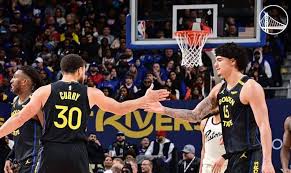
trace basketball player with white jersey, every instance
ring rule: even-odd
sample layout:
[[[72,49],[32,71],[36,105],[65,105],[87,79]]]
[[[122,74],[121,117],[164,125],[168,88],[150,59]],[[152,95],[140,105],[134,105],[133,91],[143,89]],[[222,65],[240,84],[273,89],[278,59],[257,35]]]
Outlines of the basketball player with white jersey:
[[[222,130],[221,121],[218,111],[217,113],[210,117],[202,120],[200,126],[201,131],[202,135],[202,140],[203,146],[201,152],[201,168],[200,172],[203,173],[222,173],[226,170],[227,164],[227,163],[223,158],[222,156],[226,153],[223,143],[222,136]],[[218,159],[222,160],[222,164],[215,164]]]

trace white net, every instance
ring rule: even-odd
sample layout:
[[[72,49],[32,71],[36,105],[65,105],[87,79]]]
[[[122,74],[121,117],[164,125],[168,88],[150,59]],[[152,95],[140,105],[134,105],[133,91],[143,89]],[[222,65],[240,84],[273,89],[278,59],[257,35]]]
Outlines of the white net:
[[[175,33],[175,37],[182,54],[182,61],[181,65],[186,67],[190,67],[199,66],[203,65],[201,56],[203,47],[210,33],[202,30],[203,31],[178,31]]]

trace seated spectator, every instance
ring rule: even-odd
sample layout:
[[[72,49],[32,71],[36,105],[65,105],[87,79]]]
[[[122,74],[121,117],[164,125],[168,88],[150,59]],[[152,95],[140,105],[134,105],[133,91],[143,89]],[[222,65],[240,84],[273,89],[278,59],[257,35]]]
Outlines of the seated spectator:
[[[170,87],[174,90],[178,90],[179,92],[179,97],[176,98],[180,99],[178,98],[184,98],[184,97],[186,93],[186,86],[184,82],[184,80],[183,80],[177,76],[176,72],[175,71],[171,71],[169,74],[168,79],[171,81],[169,82],[168,83],[169,87]]]
[[[125,140],[125,136],[123,132],[118,132],[116,135],[116,140],[109,148],[109,155],[113,157],[124,158],[125,158],[125,154],[130,150],[136,151],[134,150],[136,150],[134,146],[130,144]]]
[[[202,92],[202,88],[198,85],[194,85],[192,89],[191,90],[191,97],[192,101],[194,99],[202,100],[204,98]]]
[[[141,62],[141,60],[140,59],[136,59],[135,62],[135,66],[137,69],[139,77],[141,77],[143,80],[146,74],[147,70]],[[140,87],[141,82],[138,86]]]
[[[113,97],[113,93],[111,88],[105,87],[99,89],[103,92],[103,94],[108,97]]]
[[[58,7],[55,9],[55,15],[56,21],[59,27],[62,27],[66,22],[65,18],[63,16],[64,12],[63,12],[62,8]]]
[[[171,172],[170,171],[170,162],[172,159],[172,153],[174,149],[174,145],[170,140],[166,138],[166,132],[164,131],[157,131],[156,134],[156,140],[152,141],[150,144],[150,145],[145,154],[145,156],[153,160],[154,168],[154,172],[167,173]]]
[[[113,161],[113,164],[110,170],[103,172],[106,173],[122,173],[122,169],[124,165],[124,161],[123,160],[119,158],[115,158]]]
[[[134,64],[135,61],[132,49],[126,48],[125,51],[124,55],[126,59],[126,61],[130,66],[130,64]]]
[[[152,67],[152,71],[155,78],[154,78],[156,82],[155,83],[159,84],[162,89],[162,86],[164,86],[166,81],[168,77],[166,76],[166,72],[160,67],[159,63],[154,63]]]
[[[178,173],[199,173],[200,165],[200,158],[199,158],[195,156],[195,147],[192,145],[188,144],[186,145],[185,145],[182,151],[183,153],[183,159],[179,161],[178,166]]]
[[[116,51],[115,59],[117,60],[121,57],[120,56],[124,55],[126,48],[126,42],[124,38],[121,38],[120,41],[120,46]]]
[[[138,90],[136,86],[134,85],[133,80],[133,76],[131,74],[127,74],[125,77],[125,79],[122,85],[128,89],[130,95],[134,96],[135,94]]]
[[[262,53],[262,48],[259,48],[255,49],[253,58],[251,62],[248,65],[246,69],[246,73],[250,75],[249,76],[253,77],[255,72],[256,72],[258,76],[257,81],[259,83],[264,87],[271,86],[271,82],[272,74],[270,66],[270,64],[263,58]]]
[[[138,98],[144,96],[147,90],[153,83],[153,80],[152,82],[151,78],[146,77],[143,82],[140,89],[136,94],[136,98]]]
[[[144,139],[143,137],[140,143],[140,145],[138,149],[138,155],[145,155],[146,152],[150,144],[150,141],[148,137],[144,137]]]
[[[181,59],[182,58],[176,55],[178,54],[175,54],[173,49],[165,49],[164,52],[164,56],[161,60],[161,65],[165,67],[166,67],[168,62],[173,60],[174,61],[174,65],[176,65],[180,64]]]
[[[48,66],[45,66],[43,58],[39,57],[37,58],[36,58],[34,62],[35,62],[35,66],[39,71],[43,71],[42,70],[46,72],[47,76],[47,80],[52,79],[53,77],[52,71],[51,71],[46,67]]]
[[[168,78],[166,85],[164,86],[164,90],[165,89],[170,92],[169,97],[168,95],[167,100],[178,100],[180,96],[180,94],[179,90],[175,89],[169,86],[172,85],[168,83],[171,83],[169,79]]]
[[[141,172],[144,173],[153,173],[153,164],[151,160],[148,160],[146,159],[142,161],[141,168]]]
[[[96,86],[92,78],[87,78],[86,83],[88,87],[91,87],[96,88]]]
[[[43,69],[41,70],[39,70],[40,77],[44,85],[47,85],[51,83],[51,78],[49,78],[47,72]]]
[[[109,48],[107,48],[104,54],[102,61],[102,65],[105,66],[105,63],[108,63],[115,64],[115,60],[112,56],[111,51]]]
[[[194,84],[190,87],[195,88],[196,86],[199,91],[199,93],[202,93],[202,96],[205,97],[207,96],[205,92],[204,77],[203,79],[202,75],[199,75],[196,79]]]
[[[125,55],[121,55],[123,56],[120,56],[120,58],[116,65],[117,65],[117,71],[120,77],[124,77],[127,73],[129,68],[129,65],[127,61],[127,57]]]
[[[102,59],[103,55],[105,55],[107,49],[110,49],[110,46],[108,42],[108,39],[104,38],[102,39],[101,40],[101,44],[99,45],[97,49],[98,55],[101,59],[100,58],[100,62],[99,60],[98,63],[102,63]]]
[[[107,170],[107,172],[111,170],[113,164],[113,160],[111,156],[106,156],[104,162],[103,161],[104,168],[104,172],[106,172]]]
[[[145,158],[145,153],[147,150],[150,144],[150,141],[148,137],[144,137],[144,139],[143,137],[140,143],[140,146],[138,147],[138,151],[137,155],[136,160],[139,166]]]
[[[138,173],[138,166],[136,160],[133,158],[129,158],[131,159],[126,159],[125,162],[125,164],[123,168],[122,169],[122,173]]]
[[[90,66],[88,72],[88,78],[91,78],[93,81],[95,85],[97,85],[102,82],[104,78],[102,74],[99,73],[99,70],[97,65],[94,61]]]
[[[117,89],[117,84],[119,83],[114,82],[116,81],[111,80],[111,76],[109,71],[104,71],[103,74],[103,79],[104,79],[100,84],[99,82],[98,87],[99,89],[104,88],[108,88],[113,92],[115,93]]]
[[[132,99],[133,98],[134,98],[133,94],[132,96],[128,89],[124,86],[122,85],[119,90],[116,97],[115,98],[116,101],[121,102]]]
[[[106,38],[108,40],[108,44],[111,45],[114,40],[114,36],[112,34],[111,36],[111,31],[110,27],[106,26],[103,28],[102,34],[98,36],[98,43],[101,44],[101,40],[104,38]]]
[[[67,23],[66,25],[66,29],[65,32],[60,35],[60,40],[61,42],[66,40],[67,39],[68,39],[73,42],[79,45],[80,44],[79,39],[78,33],[77,35],[75,32],[75,26],[76,25]]]
[[[89,168],[91,173],[96,172],[96,171],[99,166],[97,165],[101,165],[103,163],[104,157],[104,153],[103,148],[101,144],[94,133],[91,133],[88,138],[87,148],[89,161]]]
[[[175,71],[175,67],[174,62],[173,60],[170,60],[166,63],[165,68],[165,72],[168,77],[169,75],[169,73],[173,71]]]
[[[127,74],[132,76],[133,77],[133,81],[134,85],[138,88],[140,88],[140,86],[142,82],[143,76],[146,75],[142,72],[144,71],[139,71],[136,66],[135,64],[130,64],[130,66],[129,70]]]

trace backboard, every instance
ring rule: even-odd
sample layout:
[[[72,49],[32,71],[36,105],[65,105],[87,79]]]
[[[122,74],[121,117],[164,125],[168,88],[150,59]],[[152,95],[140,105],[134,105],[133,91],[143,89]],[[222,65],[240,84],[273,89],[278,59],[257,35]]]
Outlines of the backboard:
[[[130,0],[130,13],[127,17],[126,24],[126,39],[127,47],[135,49],[150,49],[173,48],[178,48],[174,35],[175,31],[186,30],[191,30],[200,23],[206,24],[212,28],[212,33],[205,44],[204,48],[214,48],[222,44],[229,42],[234,42],[247,47],[259,47],[264,45],[265,43],[266,34],[259,28],[259,15],[262,8],[262,0],[247,0],[245,1],[231,0],[162,0],[158,1],[154,0]]]

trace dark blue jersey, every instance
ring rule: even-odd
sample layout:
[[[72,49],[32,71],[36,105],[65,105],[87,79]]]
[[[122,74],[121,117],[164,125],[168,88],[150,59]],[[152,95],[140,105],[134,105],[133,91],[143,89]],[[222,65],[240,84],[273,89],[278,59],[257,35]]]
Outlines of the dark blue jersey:
[[[250,79],[245,75],[232,89],[228,90],[226,81],[222,86],[217,96],[220,114],[223,134],[223,138],[225,147],[227,153],[232,153],[259,148],[261,145],[259,139],[258,127],[255,121],[254,115],[250,105],[243,104],[240,100],[240,95],[243,85]],[[252,92],[251,90],[247,92]]]
[[[31,119],[26,122],[18,129],[16,130],[12,133],[14,138],[14,147],[10,156],[11,159],[15,159],[17,162],[21,162],[26,160],[31,157],[35,158],[37,157],[40,146],[40,139],[42,131],[42,129],[41,125],[39,121],[35,119]],[[30,97],[25,101],[23,103],[19,103],[19,97],[16,97],[11,111],[11,116],[15,116],[18,112],[20,112],[25,105],[30,101]]]
[[[43,131],[42,142],[68,143],[81,142],[85,142],[87,138],[85,132],[87,125],[87,120],[90,113],[90,109],[87,92],[87,87],[79,83],[75,82],[67,82],[59,81],[51,84],[51,93],[48,99],[43,108],[44,116],[44,127]]]

